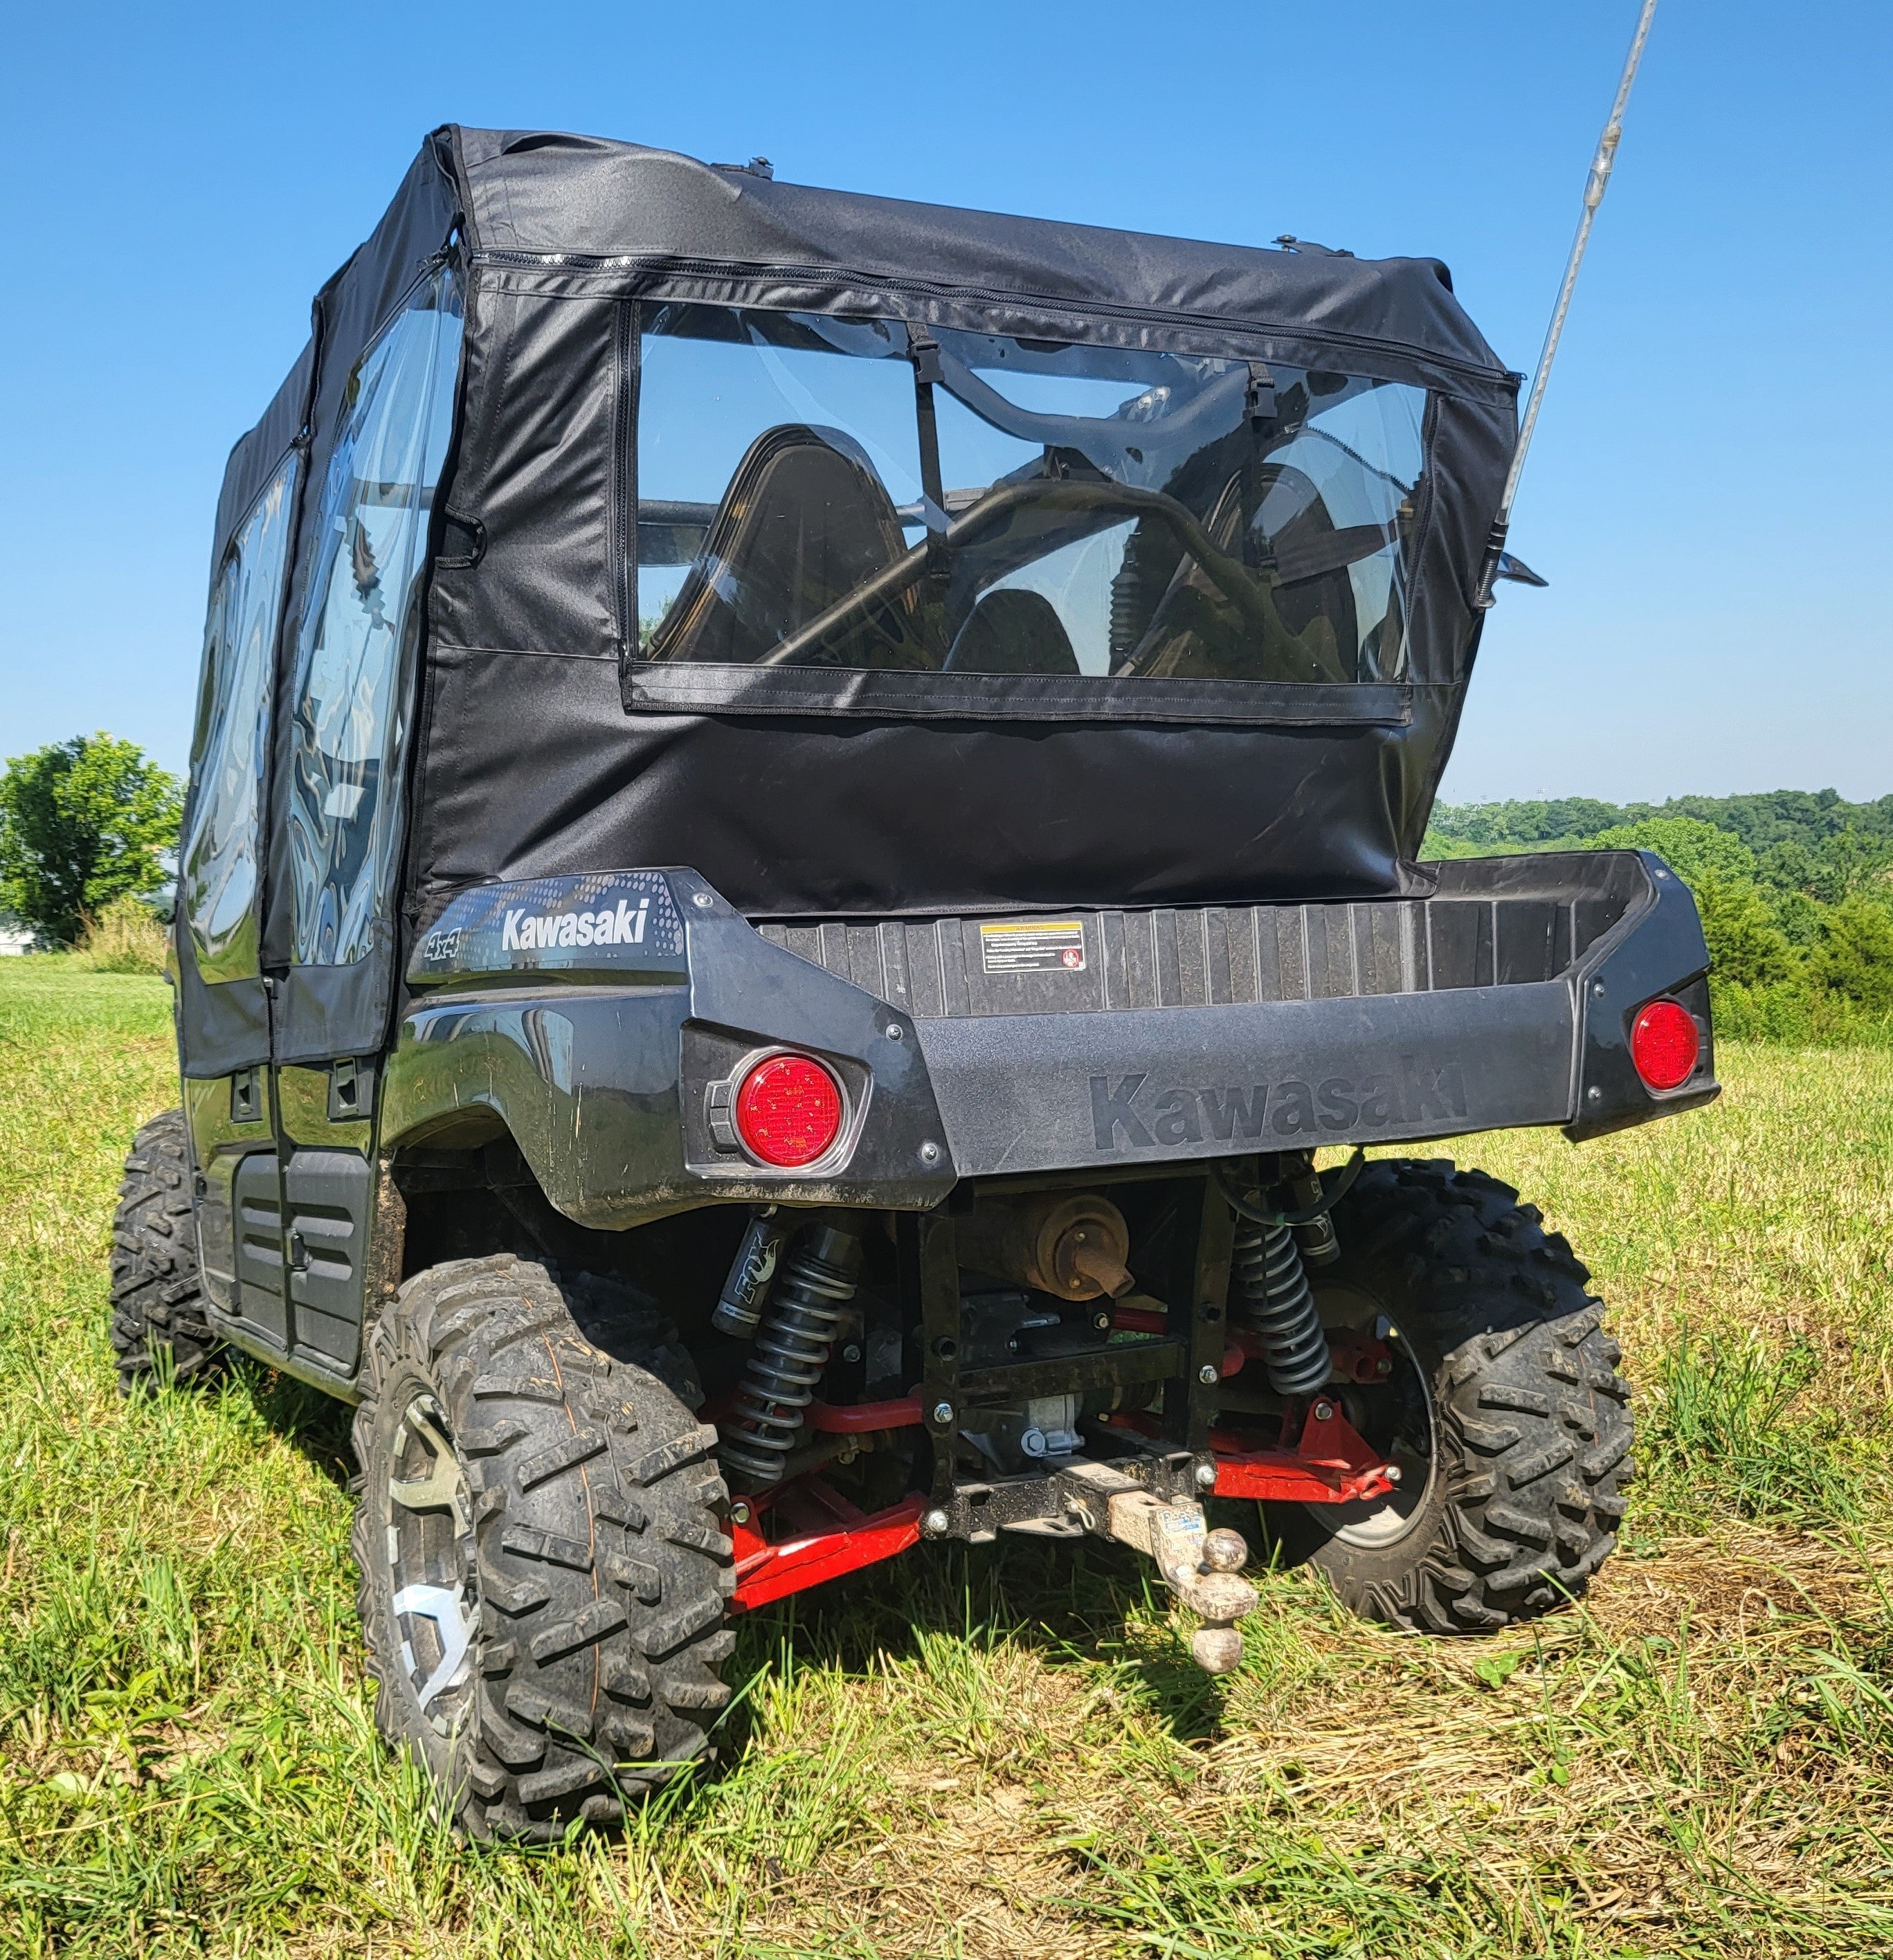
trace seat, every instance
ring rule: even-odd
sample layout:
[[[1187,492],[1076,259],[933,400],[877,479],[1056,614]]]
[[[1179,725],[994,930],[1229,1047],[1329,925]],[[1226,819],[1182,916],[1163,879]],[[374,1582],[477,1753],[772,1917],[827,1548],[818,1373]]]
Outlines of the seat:
[[[645,657],[653,660],[752,664],[900,556],[907,547],[892,503],[864,451],[838,429],[798,424],[775,426],[756,438],[737,466],[682,588],[652,636]],[[851,667],[915,669],[926,665],[912,594],[881,606],[813,654],[810,663]]]
[[[978,603],[955,638],[945,665],[949,670],[996,673],[1077,676],[1081,671],[1072,643],[1055,607],[1042,593],[1026,589],[1004,588],[988,592]]]

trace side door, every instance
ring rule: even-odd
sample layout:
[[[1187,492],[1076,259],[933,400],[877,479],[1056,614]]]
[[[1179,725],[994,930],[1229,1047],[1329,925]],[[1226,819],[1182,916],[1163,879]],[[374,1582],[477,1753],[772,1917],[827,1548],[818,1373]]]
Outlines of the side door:
[[[212,1309],[265,1346],[279,1347],[286,1338],[278,1154],[269,1100],[269,1000],[260,958],[264,809],[278,635],[301,460],[293,447],[276,463],[231,537],[212,582],[178,877],[178,1032],[185,1106],[194,1153],[201,1272]]]
[[[276,860],[287,904],[286,964],[278,976],[271,1069],[282,1149],[282,1219],[291,1357],[345,1377],[358,1365],[375,1190],[374,1136],[378,1064],[389,1022],[399,944],[396,889],[404,834],[406,777],[434,495],[448,450],[462,334],[460,276],[451,262],[432,266],[350,371],[320,487],[294,646]]]

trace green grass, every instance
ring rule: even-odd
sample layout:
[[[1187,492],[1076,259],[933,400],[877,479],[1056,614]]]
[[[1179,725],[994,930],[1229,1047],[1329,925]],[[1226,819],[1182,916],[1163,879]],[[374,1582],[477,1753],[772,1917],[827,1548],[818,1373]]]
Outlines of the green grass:
[[[1882,1955],[1893,1949],[1893,1602],[1886,1440],[1893,1358],[1893,1055],[1728,1050],[1720,1106],[1574,1151],[1553,1135],[1469,1140],[1459,1154],[1518,1183],[1592,1263],[1630,1353],[1646,1465],[1620,1552],[1583,1607],[1485,1643],[1401,1639],[1350,1621],[1306,1574],[1265,1575],[1242,1670],[1219,1683],[1198,1675],[1134,1563],[1102,1547],[926,1550],[758,1617],[746,1625],[724,1768],[667,1793],[623,1840],[524,1854],[456,1845],[374,1737],[357,1659],[342,1412],[292,1384],[248,1370],[214,1394],[117,1400],[104,1328],[107,1229],[119,1162],[135,1122],[175,1099],[162,985],[30,959],[0,963],[0,1955],[982,1955],[1555,1956]]]

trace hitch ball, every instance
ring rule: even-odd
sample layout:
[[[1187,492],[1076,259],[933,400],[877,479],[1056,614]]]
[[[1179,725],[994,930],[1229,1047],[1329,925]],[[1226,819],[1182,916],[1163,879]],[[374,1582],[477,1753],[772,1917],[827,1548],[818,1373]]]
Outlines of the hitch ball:
[[[1191,1647],[1192,1658],[1207,1672],[1216,1675],[1230,1672],[1240,1665],[1243,1653],[1242,1636],[1233,1626],[1204,1626],[1198,1629],[1191,1637]]]
[[[1114,1466],[1079,1462],[1064,1473],[1089,1518],[1102,1510],[1104,1534],[1150,1556],[1171,1593],[1204,1622],[1191,1638],[1192,1657],[1209,1673],[1230,1672],[1242,1659],[1242,1641],[1233,1623],[1255,1609],[1258,1598],[1254,1588],[1239,1575],[1249,1556],[1249,1546],[1240,1534],[1228,1529],[1207,1530],[1201,1505],[1189,1499],[1160,1497]]]
[[[1201,1563],[1213,1572],[1239,1573],[1249,1559],[1249,1545],[1239,1533],[1229,1529],[1219,1529],[1206,1533],[1201,1550]]]

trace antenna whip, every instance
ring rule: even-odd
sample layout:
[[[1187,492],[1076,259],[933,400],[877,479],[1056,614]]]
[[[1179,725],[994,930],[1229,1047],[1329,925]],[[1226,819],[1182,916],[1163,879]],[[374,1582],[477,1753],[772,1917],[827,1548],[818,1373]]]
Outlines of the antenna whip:
[[[1481,609],[1491,604],[1491,587],[1509,528],[1511,512],[1596,213],[1602,201],[1622,132],[1622,120],[1652,24],[1658,0],[1645,0],[1609,115],[1590,168],[1583,196],[1583,211],[1547,333],[1489,542],[1476,603]]]

